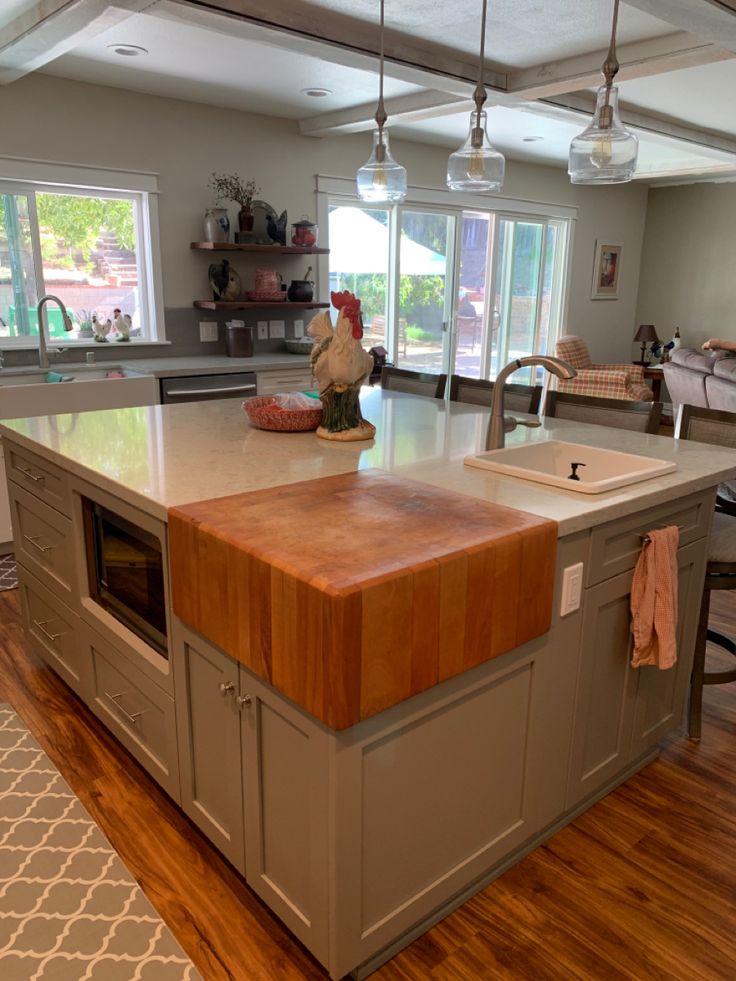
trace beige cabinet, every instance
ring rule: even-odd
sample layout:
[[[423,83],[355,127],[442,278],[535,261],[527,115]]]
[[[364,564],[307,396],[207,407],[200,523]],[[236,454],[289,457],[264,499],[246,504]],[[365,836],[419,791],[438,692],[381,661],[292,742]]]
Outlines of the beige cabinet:
[[[12,527],[9,504],[6,494],[6,473],[3,442],[0,439],[0,545],[11,542],[12,538]]]
[[[712,493],[705,493],[596,528],[592,534],[587,581],[594,584],[584,590],[580,659],[567,805],[571,808],[621,779],[665,734],[681,723],[687,692],[707,554],[707,540],[712,510]],[[646,530],[675,523],[681,528],[678,555],[678,611],[677,644],[679,657],[675,667],[663,671],[651,666],[631,668],[632,648],[630,596],[634,568]]]
[[[257,395],[265,395],[296,391],[307,391],[315,389],[310,368],[285,368],[272,371],[257,372]]]

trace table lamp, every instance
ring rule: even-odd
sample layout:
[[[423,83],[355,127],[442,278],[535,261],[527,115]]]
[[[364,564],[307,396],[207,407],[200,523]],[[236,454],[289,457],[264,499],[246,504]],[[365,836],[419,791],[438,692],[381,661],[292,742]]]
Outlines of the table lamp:
[[[639,326],[634,338],[634,342],[641,342],[641,358],[640,362],[643,366],[647,363],[645,359],[647,343],[653,343],[659,340],[656,331],[655,326],[650,324],[645,324]]]

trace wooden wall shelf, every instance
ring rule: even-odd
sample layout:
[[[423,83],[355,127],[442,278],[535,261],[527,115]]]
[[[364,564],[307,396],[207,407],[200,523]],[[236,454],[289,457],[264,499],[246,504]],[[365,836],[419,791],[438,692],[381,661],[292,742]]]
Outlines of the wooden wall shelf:
[[[227,301],[197,300],[192,304],[196,309],[217,310],[231,310],[265,308],[298,309],[329,308],[331,304],[320,302],[298,302],[284,301],[268,302],[246,301]]]
[[[290,255],[329,254],[329,248],[307,247],[255,244],[222,243],[202,242],[193,242],[189,244],[191,249],[209,251],[236,251],[248,253],[264,253]]]

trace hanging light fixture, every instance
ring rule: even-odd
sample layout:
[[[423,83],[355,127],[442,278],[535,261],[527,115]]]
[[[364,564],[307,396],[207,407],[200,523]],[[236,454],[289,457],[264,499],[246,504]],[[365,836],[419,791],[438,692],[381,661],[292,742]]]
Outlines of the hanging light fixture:
[[[375,116],[377,127],[373,135],[373,147],[369,160],[357,171],[357,189],[359,198],[364,201],[398,203],[405,199],[407,191],[407,178],[406,169],[395,161],[390,152],[388,133],[384,128],[387,117],[384,105],[383,94],[384,68],[384,0],[380,0],[380,57],[379,80],[379,98]]]
[[[636,168],[638,152],[638,138],[626,129],[620,118],[618,104],[618,88],[612,84],[620,66],[617,59],[615,42],[619,4],[619,0],[614,0],[612,32],[608,53],[602,68],[605,84],[598,89],[597,102],[593,119],[586,129],[571,141],[568,170],[572,184],[612,184],[631,181]]]
[[[491,145],[486,128],[487,117],[483,107],[488,95],[483,82],[484,74],[484,55],[487,7],[487,0],[483,0],[478,82],[473,95],[475,108],[471,113],[468,137],[462,146],[449,157],[447,172],[447,185],[450,190],[480,192],[501,190],[503,184],[505,167],[505,158]]]

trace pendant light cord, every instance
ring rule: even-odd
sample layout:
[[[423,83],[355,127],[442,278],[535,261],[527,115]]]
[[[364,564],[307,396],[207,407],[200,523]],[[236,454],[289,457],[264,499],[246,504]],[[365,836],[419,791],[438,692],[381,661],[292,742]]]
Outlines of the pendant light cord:
[[[478,80],[474,95],[476,117],[476,127],[480,127],[480,114],[483,110],[483,106],[487,98],[487,95],[484,83],[484,63],[487,7],[487,0],[483,0],[482,8],[481,33]]]
[[[379,145],[383,142],[382,137],[383,127],[387,119],[387,115],[385,111],[383,94],[384,78],[384,0],[380,0],[380,48],[379,71],[379,98],[375,118],[378,127],[379,135]]]
[[[614,0],[614,4],[612,29],[609,47],[606,59],[602,67],[602,74],[604,75],[606,86],[610,90],[614,79],[620,68],[616,53],[616,37],[619,6],[619,0]]]

